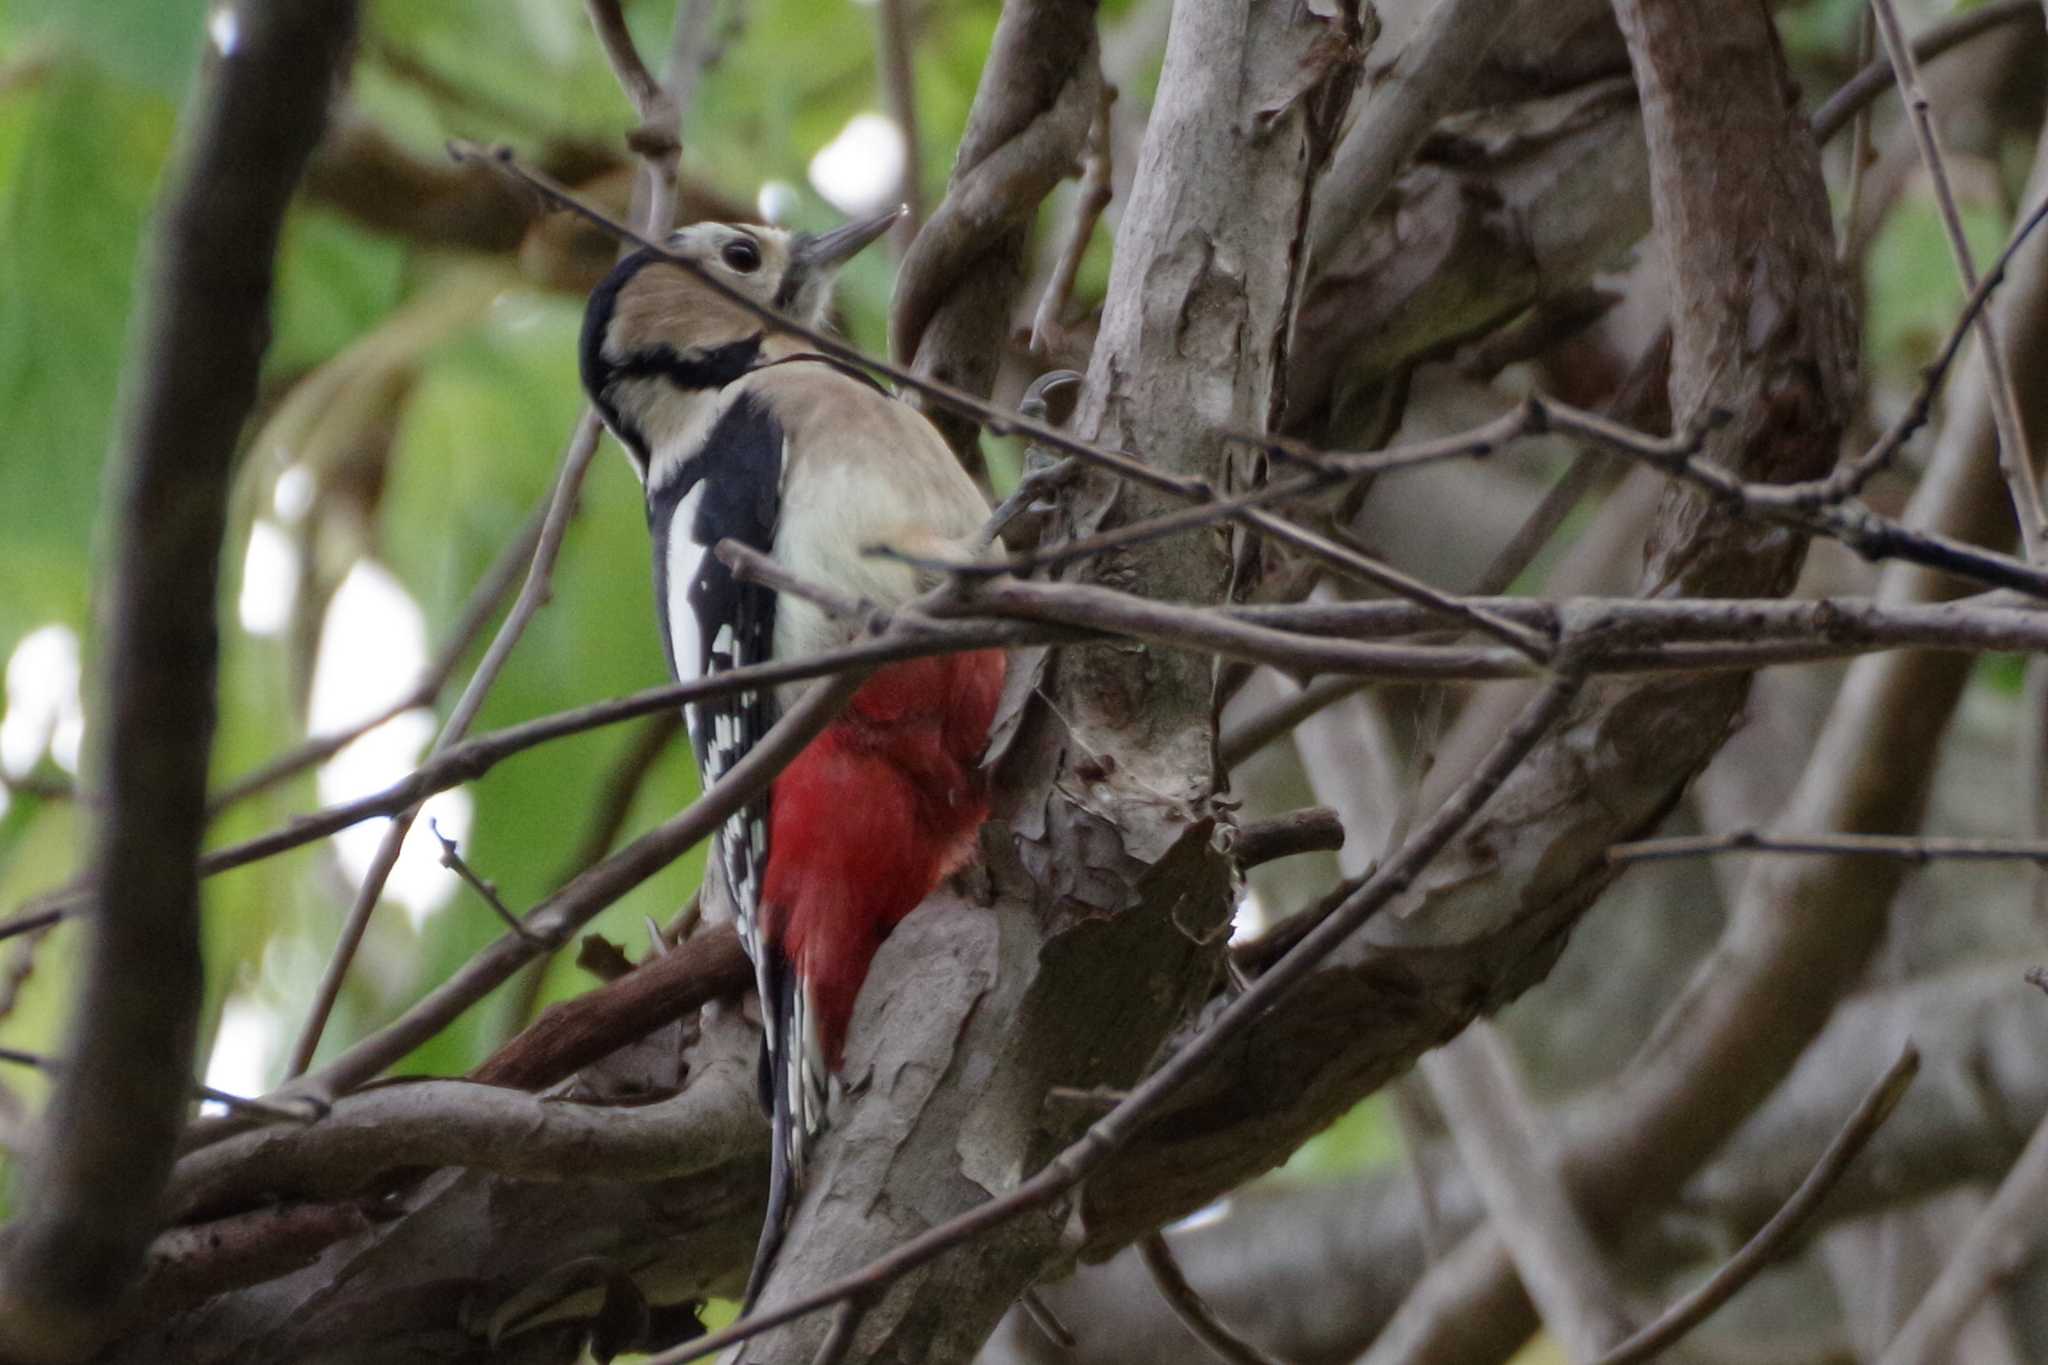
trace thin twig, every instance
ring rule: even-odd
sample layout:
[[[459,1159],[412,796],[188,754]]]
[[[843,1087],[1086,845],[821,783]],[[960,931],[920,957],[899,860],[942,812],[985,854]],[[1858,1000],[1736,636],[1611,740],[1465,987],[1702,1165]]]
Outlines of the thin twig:
[[[1078,1345],[1078,1338],[1047,1302],[1035,1286],[1025,1290],[1019,1299],[1019,1303],[1034,1326],[1054,1345],[1064,1350],[1073,1351]]]
[[[1479,1020],[1444,1047],[1425,1055],[1420,1065],[1446,1121],[1462,1161],[1547,1330],[1572,1360],[1584,1360],[1628,1337],[1633,1326],[1615,1270],[1571,1197],[1555,1159],[1542,1116],[1527,1094],[1499,1033],[1488,1021]]]
[[[1218,737],[1218,760],[1225,769],[1234,768],[1274,741],[1291,733],[1303,721],[1373,685],[1372,681],[1350,676],[1326,676],[1292,692],[1233,725]]]
[[[667,93],[643,61],[624,18],[619,0],[585,0],[592,25],[615,77],[644,123],[654,123],[667,107]]]
[[[406,695],[374,716],[337,732],[308,739],[301,745],[218,789],[208,800],[207,813],[211,817],[242,800],[274,786],[330,758],[357,739],[407,711],[434,705],[462,660],[497,611],[520,571],[530,560],[542,526],[542,509],[537,509],[517,538],[505,547],[472,592],[449,639]]]
[[[312,1123],[324,1116],[326,1106],[307,1102],[290,1105],[234,1095],[203,1083],[193,1082],[190,1089],[196,1099],[217,1103],[228,1109],[275,1121],[297,1124]],[[64,1069],[61,1064],[40,1054],[10,1047],[0,1047],[0,1062],[27,1067],[55,1077]]]
[[[1920,1057],[1911,1043],[1867,1095],[1790,1198],[1749,1241],[1702,1285],[1675,1303],[1650,1324],[1597,1360],[1593,1365],[1628,1365],[1652,1359],[1714,1312],[1766,1267],[1804,1226],[1899,1103],[1918,1070]]]
[[[1064,332],[1062,317],[1071,298],[1078,271],[1101,216],[1113,197],[1113,159],[1111,135],[1112,108],[1119,91],[1105,80],[1098,112],[1089,132],[1082,176],[1076,190],[1072,219],[1063,246],[1034,313],[1028,349],[1035,355],[1046,356]]]
[[[884,107],[901,134],[904,151],[903,172],[896,190],[907,212],[891,228],[891,245],[898,258],[906,251],[924,221],[919,121],[917,116],[913,16],[905,0],[879,0],[875,7],[877,67]]]
[[[430,761],[463,737],[529,623],[549,598],[553,570],[572,519],[582,481],[597,448],[599,425],[594,412],[586,409],[570,438],[549,500],[540,535],[519,594],[428,753]],[[420,808],[417,802],[393,814],[349,910],[288,1059],[286,1078],[301,1076],[310,1064],[371,918]]]
[[[1559,672],[1541,689],[1474,771],[1402,848],[1216,1016],[1213,1021],[1059,1155],[1008,1194],[928,1230],[853,1273],[783,1303],[763,1309],[719,1332],[651,1358],[647,1365],[677,1365],[700,1358],[856,1294],[866,1293],[1025,1211],[1055,1202],[1128,1142],[1159,1107],[1391,899],[1402,893],[1496,792],[1579,694],[1580,676],[1567,655]]]
[[[453,143],[450,150],[460,159],[482,159],[533,188],[547,199],[653,254],[778,329],[800,337],[822,354],[874,370],[980,423],[996,434],[1021,434],[1132,481],[1199,504],[1214,503],[1225,510],[1220,515],[1277,536],[1339,569],[1405,594],[1434,591],[1237,499],[1219,500],[1205,481],[1171,474],[1127,455],[1072,438],[1043,424],[994,407],[962,391],[873,358],[744,295],[688,259],[667,250],[587,204],[549,178],[524,166],[507,150]],[[1724,469],[1697,459],[1705,429],[1668,440],[1646,436],[1551,400],[1530,399],[1530,406],[1564,427],[1702,487],[1733,508],[1839,540],[1868,559],[1901,558],[1987,583],[2048,597],[2048,574],[2022,561],[1926,533],[1914,532],[1865,510],[1840,508],[1839,474],[1807,485],[1748,484]],[[1510,625],[1482,619],[1470,621],[1527,652],[1535,643],[1515,636]],[[1945,359],[1930,374],[1929,389],[1946,369]],[[2036,213],[2013,242],[2013,248],[2039,218]],[[1273,500],[1261,489],[1258,501]],[[1186,525],[1207,524],[1202,516]]]
[[[623,755],[608,765],[606,779],[593,805],[582,836],[549,886],[558,890],[611,852],[644,785],[683,728],[683,712],[678,708],[654,715],[631,738]],[[511,1030],[521,1029],[531,1021],[547,975],[549,959],[545,955],[524,971],[504,1016]]]
[[[362,1083],[436,1033],[535,956],[542,945],[559,945],[592,917],[711,834],[733,812],[757,795],[835,715],[866,677],[865,669],[836,674],[812,688],[773,725],[764,739],[696,802],[540,903],[523,920],[528,936],[509,935],[498,940],[386,1027],[361,1040],[305,1080],[318,1093],[339,1093]]]
[[[1227,1327],[1190,1283],[1162,1235],[1155,1231],[1138,1241],[1139,1256],[1163,1298],[1184,1327],[1218,1359],[1230,1365],[1286,1365],[1280,1359],[1248,1341]]]
[[[2043,10],[2038,0],[1997,0],[1932,25],[1913,42],[1911,52],[1919,61],[1931,61],[1974,38],[2004,25],[2039,18]],[[1890,60],[1873,61],[1836,89],[1809,120],[1817,142],[1827,143],[1857,114],[1886,91],[1897,87]]]
[[[543,200],[580,217],[621,240],[686,273],[724,299],[780,331],[799,338],[822,355],[874,371],[900,386],[971,418],[995,435],[1023,436],[1157,490],[1186,498],[1206,498],[1211,491],[1203,480],[1179,476],[1143,463],[1132,456],[1076,439],[1040,421],[995,406],[964,391],[871,356],[829,334],[809,326],[745,294],[691,260],[668,249],[594,207],[547,176],[523,164],[509,148],[480,146],[457,140],[448,145],[457,161],[478,161],[495,167],[536,192]]]
[[[1845,201],[1842,224],[1838,232],[1838,259],[1845,263],[1860,260],[1863,243],[1861,209],[1865,176],[1875,157],[1871,128],[1871,111],[1867,103],[1855,112],[1850,147],[1847,153],[1849,164],[1847,180],[1843,195]],[[1866,7],[1858,21],[1856,59],[1860,68],[1870,68],[1877,40],[1874,16]]]
[[[208,877],[319,841],[341,829],[396,812],[487,772],[505,759],[557,739],[669,710],[706,697],[832,675],[846,668],[987,648],[1125,637],[1151,640],[1284,668],[1344,675],[1318,684],[1320,703],[1341,687],[1374,682],[1480,681],[1528,676],[1535,670],[1520,656],[1498,648],[1368,644],[1370,639],[1437,630],[1442,621],[1433,610],[1395,601],[1211,608],[1177,607],[1090,585],[1033,582],[994,584],[964,601],[956,596],[898,616],[887,634],[811,657],[749,667],[580,707],[462,741],[379,792],[306,814],[267,834],[210,851],[198,863]],[[1580,663],[1589,674],[1730,671],[1839,659],[1890,649],[2034,652],[2048,650],[2048,617],[1993,596],[1970,603],[1888,605],[1861,599],[1780,600],[1774,599],[1579,599],[1563,606],[1526,598],[1460,599],[1545,637],[1570,629],[1583,637]],[[81,883],[29,900],[15,918],[0,922],[0,940],[48,927],[78,908],[91,883]],[[834,600],[829,590],[790,577],[792,588]]]
[[[1911,837],[1852,834],[1781,834],[1751,830],[1740,830],[1718,835],[1675,836],[1614,845],[1607,854],[1609,863],[1625,864],[1727,854],[1831,856],[1871,856],[1913,863],[1941,861],[2025,861],[2048,866],[2048,841],[1971,838]]]
[[[2000,465],[2010,489],[2026,559],[2038,565],[2048,554],[2048,512],[2044,512],[2029,442],[1996,324],[1988,312],[1979,312],[1974,324],[1982,355],[1998,441]],[[1907,42],[1892,0],[1871,0],[1871,7],[1894,70],[1964,290],[1974,294],[1980,283],[1950,179],[1931,103],[1921,83],[1913,46]]]
[[[436,820],[429,818],[429,830],[441,846],[440,863],[476,891],[507,928],[521,937],[530,937],[530,932],[517,915],[505,905],[494,884],[480,877],[460,855],[457,843],[442,832]]]
[[[856,1296],[841,1301],[835,1311],[832,1323],[813,1358],[812,1365],[840,1365],[851,1346],[854,1336],[865,1310],[863,1298]]]

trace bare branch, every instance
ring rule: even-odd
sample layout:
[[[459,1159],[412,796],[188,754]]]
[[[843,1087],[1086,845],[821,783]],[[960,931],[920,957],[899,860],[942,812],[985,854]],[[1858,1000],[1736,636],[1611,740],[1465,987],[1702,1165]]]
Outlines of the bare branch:
[[[1327,807],[1316,806],[1243,826],[1237,830],[1230,850],[1242,869],[1247,869],[1283,858],[1314,851],[1334,851],[1345,843],[1345,832],[1337,812]]]
[[[1610,862],[1633,863],[1725,854],[1773,854],[1823,856],[1857,855],[1920,863],[1942,860],[1969,861],[2024,861],[2048,865],[2048,841],[1837,834],[1800,835],[1741,830],[1719,835],[1677,836],[1616,845],[1608,853]]]
[[[908,248],[924,221],[922,162],[914,64],[915,34],[905,0],[879,0],[875,8],[877,64],[884,106],[901,134],[904,150],[903,172],[897,190],[907,211],[891,228],[892,243],[899,257]]]
[[[114,572],[104,595],[103,673],[93,719],[102,771],[89,783],[100,803],[91,861],[99,876],[90,946],[61,1078],[0,1251],[0,1354],[31,1361],[74,1360],[90,1353],[114,1326],[111,1310],[140,1271],[187,1100],[203,984],[194,862],[202,832],[208,753],[214,729],[217,656],[215,603],[232,457],[252,403],[268,332],[273,262],[285,207],[324,124],[328,98],[354,34],[355,6],[347,0],[312,0],[304,4],[254,7],[241,15],[236,50],[212,54],[158,215],[144,326],[135,331],[123,428],[109,466]]]
[[[1919,1365],[1944,1359],[1949,1346],[1985,1298],[2001,1281],[2016,1273],[2038,1248],[2042,1229],[2048,1222],[2048,1121],[2041,1124],[1999,1186],[1989,1205],[1949,1255],[1946,1267],[1880,1358],[1880,1365]]]
[[[606,1178],[649,1182],[699,1172],[760,1148],[762,1123],[754,1098],[752,1039],[736,1019],[715,1052],[699,1048],[688,1087],[672,1098],[645,1105],[591,1106],[468,1081],[424,1080],[378,1087],[341,1098],[327,1116],[313,1126],[267,1128],[230,1137],[185,1157],[178,1165],[167,1196],[176,1221],[195,1221],[234,1212],[268,1196],[344,1199],[368,1191],[385,1175],[408,1168],[453,1166],[489,1170],[526,1180],[586,1179],[585,1154],[602,1149]]]
[[[1979,7],[1949,17],[1931,26],[1911,43],[1911,54],[1918,61],[1931,61],[1985,33],[2008,24],[2029,24],[2042,16],[2039,0],[1995,0]],[[1898,86],[1890,58],[1865,65],[1856,75],[1836,89],[1810,118],[1816,139],[1827,143],[1860,112],[1883,93]]]
[[[1246,1340],[1223,1323],[1186,1278],[1165,1239],[1156,1232],[1139,1241],[1138,1252],[1161,1295],[1190,1334],[1226,1365],[1284,1365],[1279,1359]]]
[[[1030,0],[1004,6],[960,141],[947,192],[903,258],[891,310],[889,351],[898,362],[922,376],[983,396],[991,392],[1009,332],[1032,220],[1042,200],[1079,162],[1100,100],[1096,6],[1091,0]],[[973,471],[979,473],[973,414],[949,402],[925,403],[936,396],[915,386],[910,391]]]
[[[1898,1105],[1918,1071],[1921,1057],[1911,1043],[1870,1091],[1791,1198],[1733,1257],[1696,1289],[1674,1304],[1644,1329],[1599,1358],[1594,1365],[1632,1365],[1655,1358],[1731,1298],[1770,1263],[1802,1229]]]
[[[2000,465],[2010,486],[2026,559],[2038,563],[2048,554],[2048,511],[2044,511],[2030,447],[2006,359],[1993,319],[1980,311],[1973,324],[1982,351],[1986,382],[1990,387],[1993,418],[1997,428]],[[1974,293],[1980,284],[1951,184],[1930,103],[1921,84],[1913,47],[1906,40],[1892,0],[1871,0],[1871,7],[1895,72],[1965,292]]]
[[[1099,108],[1089,132],[1081,179],[1077,187],[1068,234],[1035,311],[1028,346],[1034,355],[1047,355],[1063,332],[1062,317],[1070,300],[1077,273],[1101,215],[1111,201],[1113,167],[1111,141],[1112,106],[1118,94],[1114,86],[1103,83]]]
[[[667,952],[654,955],[623,976],[551,1008],[471,1073],[472,1080],[492,1085],[535,1090],[553,1084],[665,1024],[687,1016],[711,1000],[739,996],[754,986],[753,972],[730,924],[713,926]]]
[[[1312,255],[1324,256],[1336,240],[1372,215],[1427,133],[1451,108],[1514,7],[1511,0],[1446,0],[1431,7],[1407,45],[1389,60],[1376,61],[1369,95],[1333,156],[1327,185],[1315,207],[1310,235]]]
[[[1719,1146],[1739,1117],[1791,1070],[1843,994],[1859,982],[1884,932],[1902,864],[1867,858],[1768,860],[1751,872],[1719,946],[1585,1130],[1585,1153],[1569,1162],[1574,1191],[1607,1218],[1672,1190]],[[1969,674],[1953,657],[1898,655],[1851,666],[1803,776],[1778,820],[1794,827],[1895,834],[1918,826],[1937,747]],[[1991,544],[2010,534],[2009,505],[1985,449],[1996,436],[1983,383],[1964,382],[1905,519],[1907,524]],[[1458,1264],[1418,1291],[1416,1318],[1431,1318],[1430,1329],[1412,1334],[1424,1354],[1463,1333],[1474,1305],[1485,1305],[1488,1340],[1432,1357],[1432,1362],[1491,1359],[1490,1349],[1520,1340],[1534,1324],[1499,1242],[1483,1237],[1460,1248]],[[2036,252],[2014,263],[2012,290],[1999,301],[2018,356],[2038,357],[2048,345],[2048,260]],[[1922,569],[1895,565],[1880,582],[1885,602],[1936,601],[1954,594],[1954,583]],[[2048,144],[2043,144],[2030,177],[2028,197],[2048,195]]]
[[[582,484],[598,444],[601,424],[595,411],[586,407],[570,435],[525,579],[516,600],[429,749],[432,758],[462,739],[532,619],[550,598],[552,576]],[[673,224],[680,153],[678,101],[671,86],[655,82],[638,55],[616,0],[588,0],[587,7],[614,70],[643,121],[627,139],[646,169],[642,221],[645,235],[662,238]],[[287,1077],[298,1077],[308,1068],[362,938],[419,810],[415,805],[395,813],[356,894],[286,1065]],[[712,0],[682,0],[677,9],[671,83],[693,88],[703,56],[702,38]]]
[[[566,449],[524,583],[507,616],[429,750],[432,759],[463,737],[533,616],[548,599],[553,569],[564,541],[584,475],[598,446],[599,423],[594,413],[587,409],[579,420]],[[288,1058],[285,1076],[294,1079],[308,1070],[356,953],[420,808],[414,803],[394,813],[352,902]]]
[[[436,1033],[533,957],[543,944],[558,945],[590,918],[706,837],[777,775],[833,718],[866,677],[864,670],[839,674],[811,689],[777,721],[760,743],[692,805],[570,883],[523,917],[527,934],[502,937],[388,1026],[362,1039],[293,1088],[337,1095],[353,1089]]]
[[[1444,1115],[1465,1168],[1480,1191],[1493,1228],[1506,1246],[1547,1330],[1575,1360],[1591,1359],[1628,1335],[1631,1327],[1622,1288],[1583,1218],[1574,1206],[1550,1155],[1541,1120],[1497,1031],[1483,1020],[1422,1060],[1423,1071]]]

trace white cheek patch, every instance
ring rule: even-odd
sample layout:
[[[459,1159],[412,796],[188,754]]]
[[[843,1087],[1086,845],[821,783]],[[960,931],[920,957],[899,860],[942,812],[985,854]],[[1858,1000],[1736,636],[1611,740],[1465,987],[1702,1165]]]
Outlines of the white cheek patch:
[[[696,510],[706,486],[700,483],[679,501],[669,526],[665,571],[667,588],[666,606],[674,670],[681,681],[695,681],[704,675],[704,655],[696,616],[690,605],[690,589],[701,570],[707,548],[693,538]]]

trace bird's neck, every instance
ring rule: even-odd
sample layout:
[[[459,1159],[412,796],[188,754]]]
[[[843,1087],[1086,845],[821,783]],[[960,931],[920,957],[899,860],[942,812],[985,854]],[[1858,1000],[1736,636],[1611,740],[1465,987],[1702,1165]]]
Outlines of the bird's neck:
[[[722,391],[715,388],[684,389],[670,386],[650,399],[649,421],[645,429],[660,435],[650,442],[647,487],[650,498],[679,476],[684,466],[701,452],[711,430]]]

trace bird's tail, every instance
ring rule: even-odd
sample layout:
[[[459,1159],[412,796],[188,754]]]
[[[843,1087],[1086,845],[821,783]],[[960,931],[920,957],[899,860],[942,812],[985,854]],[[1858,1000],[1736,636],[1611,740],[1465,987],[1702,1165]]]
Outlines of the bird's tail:
[[[801,1106],[802,1068],[801,1020],[798,1005],[803,987],[784,959],[764,1000],[765,1021],[760,1071],[761,1100],[771,1119],[771,1175],[767,1210],[741,1307],[742,1315],[751,1311],[767,1279],[783,1241],[801,1183],[811,1132]]]

